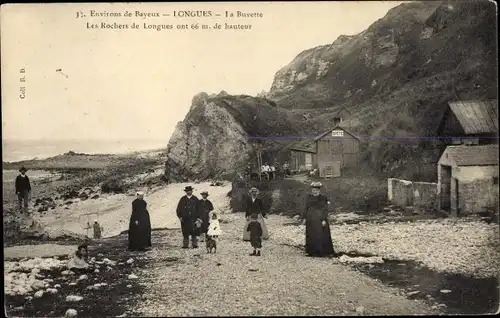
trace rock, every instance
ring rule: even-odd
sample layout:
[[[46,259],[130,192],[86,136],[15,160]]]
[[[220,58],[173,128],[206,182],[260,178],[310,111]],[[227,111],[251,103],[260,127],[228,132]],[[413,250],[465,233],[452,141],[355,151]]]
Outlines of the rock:
[[[134,275],[135,274],[130,274],[129,276],[128,274],[128,279],[138,279],[138,276]]]
[[[95,273],[99,273],[100,272],[99,269],[95,269],[94,272]]]
[[[131,258],[127,260],[126,262],[127,264],[131,264],[135,261]]]
[[[355,310],[356,312],[356,313],[361,315],[364,314],[364,307],[362,306],[358,306],[358,308],[357,306]]]
[[[58,292],[58,290],[54,288],[48,288],[46,291],[47,293],[52,294],[57,294]]]
[[[37,291],[34,295],[35,298],[39,298],[43,297],[44,293],[44,292],[40,290],[41,291]]]
[[[80,280],[87,280],[88,279],[88,275],[82,275],[77,279]]]
[[[128,288],[131,288],[133,286],[129,284],[130,285],[125,286]]]
[[[451,293],[452,291],[447,289],[443,289],[439,291],[444,294]]]
[[[61,275],[65,276],[70,275],[70,271],[69,270],[65,270],[61,272]]]
[[[60,284],[56,284],[55,286],[54,284],[54,288],[61,288],[61,285]]]
[[[78,302],[84,299],[83,298],[82,296],[73,295],[69,295],[66,297],[66,301],[69,302]]]
[[[293,217],[294,220],[298,220],[300,217],[300,215],[298,214]]]
[[[76,282],[72,282],[68,284],[70,285],[68,286],[74,286],[78,284]]]
[[[97,194],[94,195],[90,198],[94,200],[99,198],[100,196]]]
[[[111,271],[114,269],[112,267],[108,266],[106,268],[107,271]]]
[[[407,295],[410,296],[415,295],[421,292],[419,291],[411,291],[413,292],[408,292]]]
[[[65,317],[76,317],[77,315],[77,311],[74,309],[68,309],[65,313]]]

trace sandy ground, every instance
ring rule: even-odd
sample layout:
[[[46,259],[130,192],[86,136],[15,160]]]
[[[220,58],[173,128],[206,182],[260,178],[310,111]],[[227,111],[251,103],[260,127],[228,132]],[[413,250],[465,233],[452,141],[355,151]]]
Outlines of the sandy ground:
[[[122,194],[116,195],[103,195],[100,199],[83,201],[75,200],[68,210],[63,207],[58,207],[54,210],[49,210],[46,216],[39,217],[40,222],[46,227],[56,229],[63,228],[68,231],[83,234],[87,234],[85,227],[87,222],[93,223],[96,218],[104,228],[103,236],[107,237],[116,235],[123,231],[128,229],[129,220],[131,213],[131,204],[135,197]],[[184,194],[183,190],[185,186],[192,185],[195,189],[194,194],[200,198],[199,193],[204,190],[209,191],[209,198],[212,202],[216,211],[222,211],[226,210],[228,203],[226,196],[231,189],[231,184],[227,183],[223,186],[210,186],[210,183],[191,184],[185,183],[176,183],[146,193],[145,197],[150,215],[153,228],[180,228],[180,224],[175,214],[175,211],[179,200]],[[92,231],[88,231],[89,235],[92,236]]]

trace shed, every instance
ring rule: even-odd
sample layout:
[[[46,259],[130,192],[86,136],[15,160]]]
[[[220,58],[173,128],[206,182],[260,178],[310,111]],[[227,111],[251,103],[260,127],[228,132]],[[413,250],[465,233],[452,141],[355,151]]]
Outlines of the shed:
[[[305,171],[312,170],[316,163],[316,159],[315,146],[313,142],[309,141],[301,141],[290,148],[290,169],[297,171]]]
[[[498,143],[498,100],[489,100],[485,101],[458,101],[449,103],[438,127],[437,134],[441,137],[451,137],[444,140],[448,144],[485,144]]]
[[[445,210],[455,216],[473,213],[483,212],[489,208],[498,209],[499,190],[498,183],[499,170],[498,167],[499,162],[498,145],[493,144],[489,145],[478,145],[468,146],[464,145],[456,146],[448,146],[440,158],[438,164],[438,205],[441,210]]]
[[[360,138],[347,130],[347,129],[339,124],[332,129],[325,132],[318,136],[314,140],[315,144],[316,162],[317,167],[319,170],[320,177],[326,177],[330,176],[335,177],[340,176],[343,168],[355,166],[359,163],[360,157]]]

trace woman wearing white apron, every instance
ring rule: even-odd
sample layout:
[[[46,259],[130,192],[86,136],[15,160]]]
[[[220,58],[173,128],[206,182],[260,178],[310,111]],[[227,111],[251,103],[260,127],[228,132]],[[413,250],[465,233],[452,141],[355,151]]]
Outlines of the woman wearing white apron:
[[[248,225],[250,221],[250,216],[254,213],[258,215],[258,221],[261,225],[262,229],[262,239],[266,240],[270,237],[265,223],[264,218],[267,218],[266,213],[264,210],[262,200],[259,198],[257,198],[259,191],[257,188],[253,187],[249,191],[250,195],[247,199],[245,206],[245,215],[246,219],[245,226],[243,230],[243,241],[250,241],[250,234],[247,230]]]

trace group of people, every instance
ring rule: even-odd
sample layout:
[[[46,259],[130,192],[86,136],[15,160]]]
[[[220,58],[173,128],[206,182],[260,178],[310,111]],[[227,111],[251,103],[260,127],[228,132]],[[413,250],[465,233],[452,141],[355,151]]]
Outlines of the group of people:
[[[185,195],[180,198],[177,206],[176,213],[181,223],[181,230],[183,238],[182,248],[189,248],[190,241],[193,248],[198,248],[199,241],[207,240],[207,250],[209,242],[216,242],[222,233],[217,215],[214,211],[214,206],[208,198],[208,192],[204,191],[200,193],[203,198],[199,199],[193,193],[194,189],[190,186],[184,187]],[[331,204],[327,197],[321,193],[322,182],[312,182],[311,187],[311,193],[307,196],[304,208],[301,215],[305,228],[305,249],[308,256],[318,257],[335,256],[328,218],[328,212]],[[253,249],[251,256],[262,256],[262,242],[269,239],[269,233],[265,221],[267,214],[262,201],[259,197],[259,191],[256,187],[252,187],[244,203],[244,208],[246,221],[243,230],[243,240],[250,242]],[[146,250],[151,248],[151,224],[143,192],[138,192],[137,197],[132,203],[132,213],[129,226],[129,250]]]
[[[262,177],[266,180],[271,180],[280,179],[285,177],[291,175],[290,166],[288,162],[285,162],[282,166],[276,161],[274,164],[270,165],[266,162],[260,167],[260,172]],[[248,180],[252,179],[252,175],[254,175],[252,165],[248,164],[244,174],[246,179]]]

